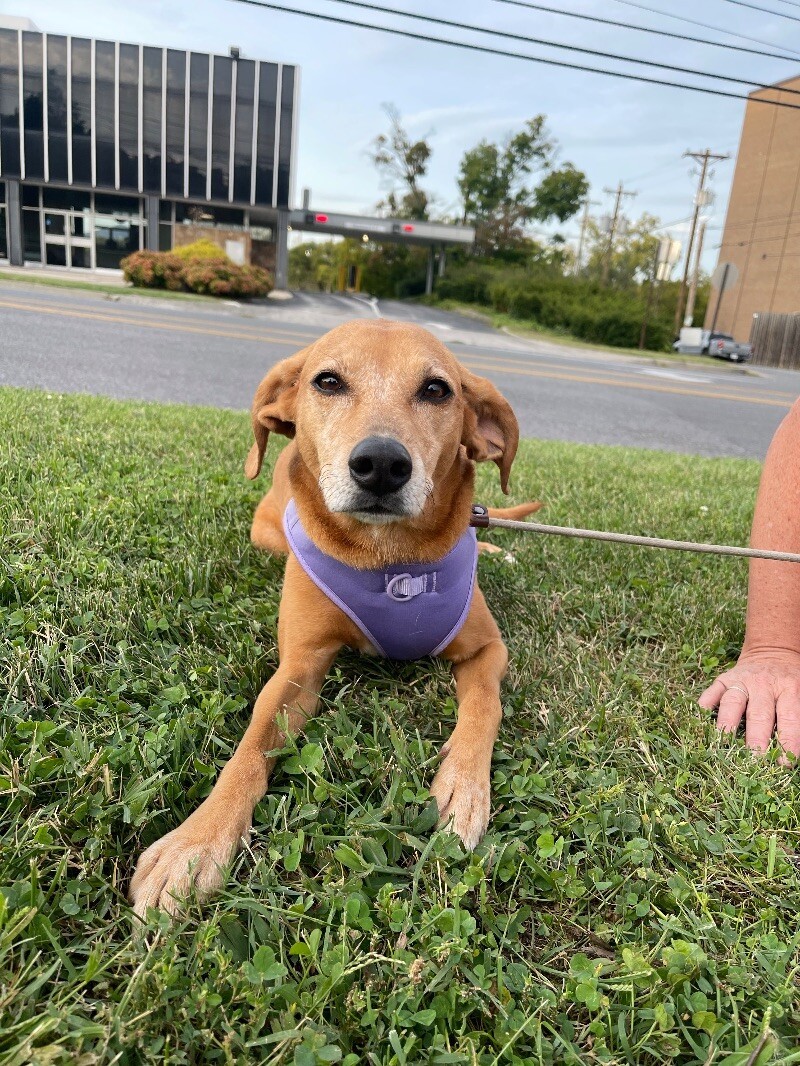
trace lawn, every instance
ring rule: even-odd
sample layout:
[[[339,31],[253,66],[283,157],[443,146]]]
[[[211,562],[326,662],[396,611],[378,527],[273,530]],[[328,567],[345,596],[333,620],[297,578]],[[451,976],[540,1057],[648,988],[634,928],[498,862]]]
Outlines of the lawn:
[[[321,714],[287,751],[257,812],[255,834],[215,901],[189,904],[181,922],[155,921],[144,938],[134,936],[124,893],[138,853],[197,806],[241,735],[255,697],[276,663],[275,637],[282,564],[248,546],[249,517],[265,483],[248,484],[241,473],[250,430],[244,414],[0,390],[0,710],[0,1064],[368,1064],[723,1063],[730,1065],[800,1062],[798,791],[794,774],[719,737],[694,701],[709,677],[735,656],[742,637],[745,562],[514,534],[491,535],[517,554],[515,566],[484,556],[479,577],[509,643],[511,664],[493,770],[493,821],[479,851],[469,856],[451,834],[433,832],[434,813],[426,790],[455,717],[453,690],[444,663],[392,664],[344,654],[327,683]],[[758,464],[528,441],[512,475],[514,499],[545,498],[543,521],[735,544],[746,540],[758,474]],[[500,502],[495,469],[482,468],[479,498]]]

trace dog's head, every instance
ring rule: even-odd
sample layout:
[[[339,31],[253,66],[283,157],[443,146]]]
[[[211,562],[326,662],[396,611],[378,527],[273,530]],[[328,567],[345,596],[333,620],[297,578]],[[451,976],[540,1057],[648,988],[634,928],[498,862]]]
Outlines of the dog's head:
[[[303,351],[275,366],[259,384],[251,411],[255,441],[244,468],[249,479],[258,476],[270,431],[295,438],[300,458],[317,483],[327,511],[373,525],[419,518],[437,489],[469,460],[494,462],[499,466],[502,489],[507,492],[509,473],[518,445],[518,424],[510,406],[490,381],[468,372],[434,336],[419,326],[384,320],[356,321],[335,328]]]

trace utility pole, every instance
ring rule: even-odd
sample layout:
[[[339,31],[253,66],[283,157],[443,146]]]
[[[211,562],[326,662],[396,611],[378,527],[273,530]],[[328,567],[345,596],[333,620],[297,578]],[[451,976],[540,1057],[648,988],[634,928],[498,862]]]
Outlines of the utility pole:
[[[582,269],[583,261],[583,253],[585,241],[586,231],[588,227],[590,206],[595,206],[599,205],[599,201],[591,201],[588,196],[584,201],[584,211],[581,225],[579,242],[574,273],[577,277]]]
[[[621,180],[616,189],[604,188],[604,192],[615,197],[615,205],[609,232],[608,244],[603,264],[602,279],[603,286],[608,284],[613,248],[619,223],[620,209],[621,203],[624,196],[635,197],[638,193],[625,190]]]
[[[694,201],[694,208],[683,276],[678,295],[674,325],[676,336],[679,332],[684,316],[684,303],[689,275],[691,268],[693,250],[700,212],[705,203],[704,197],[706,180],[710,162],[729,159],[729,154],[714,154],[709,148],[702,152],[696,152],[686,151],[683,156],[693,158],[701,167],[697,191]]]
[[[697,245],[694,268],[689,289],[684,318],[685,324],[691,326],[693,321],[694,310],[699,277],[703,246],[707,222],[704,220],[700,222],[697,240]]]

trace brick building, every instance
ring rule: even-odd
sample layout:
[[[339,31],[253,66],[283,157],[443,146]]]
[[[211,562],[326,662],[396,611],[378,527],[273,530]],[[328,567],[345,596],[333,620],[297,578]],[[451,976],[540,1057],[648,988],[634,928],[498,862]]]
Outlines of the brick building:
[[[752,93],[747,105],[718,262],[734,264],[739,272],[738,282],[722,295],[715,327],[744,341],[750,338],[754,315],[770,312],[781,313],[800,312],[800,94],[800,75]],[[705,326],[710,328],[717,302],[718,292],[712,291]],[[765,100],[791,104],[798,109],[764,104]]]

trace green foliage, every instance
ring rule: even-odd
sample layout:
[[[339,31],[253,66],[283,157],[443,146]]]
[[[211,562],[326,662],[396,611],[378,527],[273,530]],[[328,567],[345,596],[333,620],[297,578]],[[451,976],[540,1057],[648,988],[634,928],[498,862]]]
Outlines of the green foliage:
[[[652,275],[661,234],[658,230],[660,219],[646,213],[636,221],[625,225],[623,231],[615,236],[613,243],[609,247],[609,236],[599,225],[596,220],[590,219],[587,229],[588,257],[582,272],[583,276],[598,281],[603,278],[605,265],[608,259],[607,283],[615,287],[631,287],[639,284]]]
[[[251,432],[246,414],[0,389],[0,673],[3,695],[0,742],[0,1063],[14,1066],[117,1062],[124,1066],[242,1063],[519,1066],[576,1063],[760,1066],[797,1062],[800,802],[793,773],[715,734],[694,699],[712,674],[735,655],[742,638],[746,568],[736,561],[512,534],[491,534],[518,562],[481,556],[479,580],[511,650],[503,722],[493,763],[493,822],[475,855],[434,828],[436,813],[426,791],[456,714],[450,671],[440,662],[401,664],[343,654],[325,686],[322,711],[303,737],[288,743],[257,813],[254,834],[217,899],[134,938],[124,894],[136,856],[204,799],[246,725],[255,696],[277,664],[276,623],[283,564],[249,547],[249,521],[263,488],[241,477]],[[512,477],[517,500],[544,496],[547,521],[739,544],[747,539],[759,464],[540,442],[523,443]],[[501,502],[495,471],[479,469],[478,499]]]
[[[546,132],[544,115],[537,115],[502,145],[483,141],[464,154],[460,166],[458,185],[463,204],[463,219],[476,225],[476,244],[481,254],[490,255],[516,248],[525,243],[525,224],[534,219],[542,221],[555,217],[563,221],[576,213],[589,188],[585,176],[569,162],[556,171],[553,166],[556,145]],[[530,182],[530,177],[536,170],[545,172],[537,185]]]
[[[211,261],[227,261],[228,257],[223,249],[208,237],[203,237],[191,243],[172,250],[172,253],[185,262],[196,260]]]
[[[428,219],[429,197],[419,183],[426,173],[431,150],[427,139],[412,140],[402,125],[400,114],[394,105],[388,104],[383,107],[390,121],[389,135],[382,134],[375,138],[372,147],[372,161],[392,186],[386,199],[377,206],[391,217],[418,219]],[[395,187],[398,182],[400,187],[399,194]]]
[[[123,259],[120,264],[126,279],[134,285],[147,288],[165,288],[174,291],[188,291],[210,296],[237,298],[264,297],[271,291],[272,283],[269,273],[255,266],[236,266],[224,255],[204,256],[202,246],[211,244],[216,254],[220,251],[213,242],[197,241],[181,250],[193,249],[192,254],[181,256],[172,252],[167,253],[146,251],[138,251]]]

